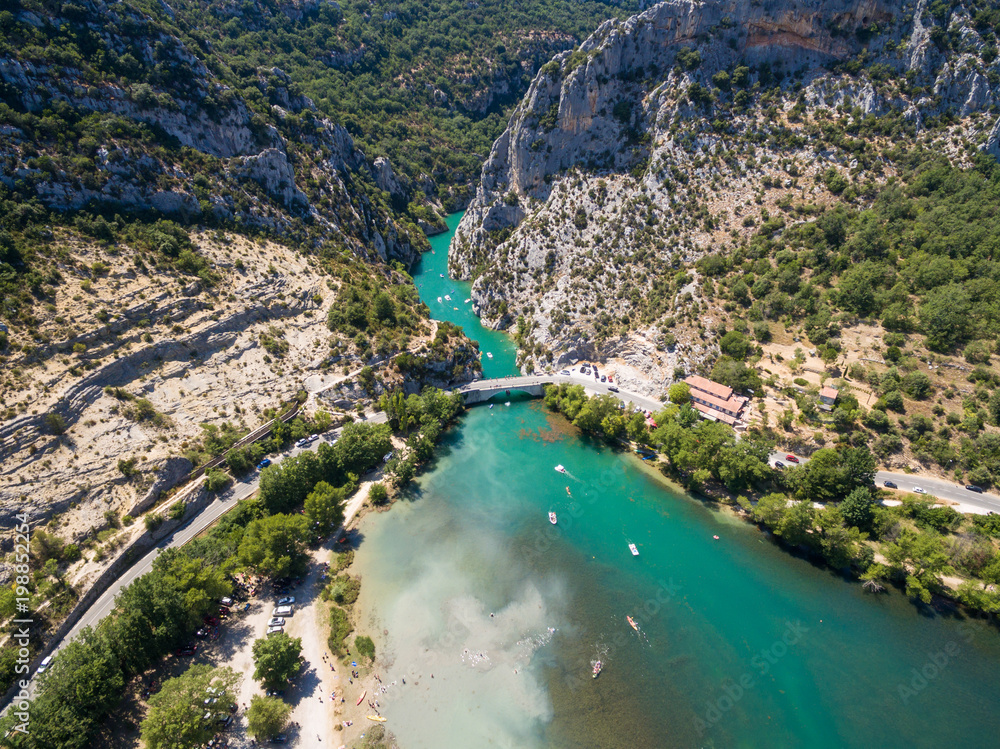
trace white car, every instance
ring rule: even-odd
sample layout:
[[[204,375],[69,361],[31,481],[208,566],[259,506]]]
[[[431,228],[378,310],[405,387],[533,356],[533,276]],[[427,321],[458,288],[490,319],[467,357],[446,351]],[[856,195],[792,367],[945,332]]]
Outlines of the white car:
[[[926,490],[920,487],[913,487],[913,492],[917,494],[926,494]]]
[[[274,617],[268,621],[268,627],[283,627],[285,623],[285,619],[280,617]]]
[[[267,633],[268,635],[279,632],[283,632],[283,627],[277,626],[272,626],[267,629]]]
[[[43,659],[38,668],[36,672],[36,675],[44,673],[51,663],[54,655],[50,655]]]
[[[295,604],[296,600],[294,596],[288,596],[290,597],[285,597],[278,600],[277,605],[280,606]]]

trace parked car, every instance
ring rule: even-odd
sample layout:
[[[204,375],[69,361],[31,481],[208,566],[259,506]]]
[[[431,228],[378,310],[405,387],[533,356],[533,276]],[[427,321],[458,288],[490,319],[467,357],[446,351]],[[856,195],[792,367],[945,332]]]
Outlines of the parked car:
[[[282,697],[286,690],[278,690],[270,689],[266,691],[266,696],[271,697]]]
[[[285,734],[279,734],[270,739],[270,743],[275,744],[282,744],[287,743],[288,739]]]
[[[776,461],[774,465],[775,469],[782,469],[785,467],[784,463],[780,462],[781,461]]]
[[[926,490],[920,487],[913,487],[913,492],[919,494],[926,494]]]
[[[983,489],[977,486],[973,485],[967,485],[965,488],[970,491],[977,493],[983,493]]]
[[[294,596],[288,596],[290,597],[285,597],[278,600],[277,605],[281,606],[286,605],[295,604],[296,600]]]
[[[795,463],[799,463],[801,461],[796,456],[790,454],[786,455],[786,457],[787,462]]]
[[[559,374],[564,376],[568,376],[571,374],[570,371],[566,370],[562,370]]]
[[[197,650],[197,646],[194,644],[190,644],[175,650],[175,656],[181,657],[182,656],[193,656]]]
[[[275,617],[268,621],[268,627],[282,627],[285,623],[285,618]]]
[[[220,605],[227,607],[231,607],[233,604],[233,599],[229,597],[225,597],[220,600]]]
[[[269,458],[265,458],[257,465],[257,469],[260,470],[267,467],[267,466],[271,465],[271,461]]]
[[[613,385],[610,385],[608,389],[611,393],[612,392],[618,393],[619,391],[618,387]]]
[[[888,481],[884,481],[884,487],[893,489],[897,489],[898,487],[896,483],[891,481],[886,480]]]
[[[283,632],[283,626],[268,626],[266,633],[268,635],[276,633]]]
[[[298,440],[295,444],[295,448],[301,448],[307,446],[309,442],[308,438],[303,438]]]
[[[291,616],[293,614],[293,610],[291,606],[280,606],[273,609],[272,613],[272,617],[282,617],[282,618]]]
[[[206,629],[202,628],[195,632],[195,637],[201,638],[203,639],[208,637],[209,633]]]

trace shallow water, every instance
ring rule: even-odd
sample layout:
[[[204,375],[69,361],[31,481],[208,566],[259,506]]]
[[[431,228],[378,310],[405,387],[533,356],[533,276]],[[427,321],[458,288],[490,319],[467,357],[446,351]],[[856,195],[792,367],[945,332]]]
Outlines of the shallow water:
[[[359,608],[367,629],[377,632],[384,684],[396,683],[381,700],[388,726],[406,749],[488,747],[626,748],[667,747],[984,747],[1000,745],[1000,638],[994,628],[918,609],[897,593],[876,596],[772,545],[758,530],[683,495],[634,458],[581,436],[559,416],[546,413],[540,401],[514,400],[510,406],[474,407],[445,438],[437,464],[416,482],[411,496],[385,513],[365,517],[356,565],[364,580]],[[596,681],[589,675],[594,658],[604,661],[604,671]],[[638,621],[638,634],[626,623],[626,614]],[[549,510],[558,513],[558,526],[548,523]],[[640,557],[630,555],[628,542],[638,545]]]

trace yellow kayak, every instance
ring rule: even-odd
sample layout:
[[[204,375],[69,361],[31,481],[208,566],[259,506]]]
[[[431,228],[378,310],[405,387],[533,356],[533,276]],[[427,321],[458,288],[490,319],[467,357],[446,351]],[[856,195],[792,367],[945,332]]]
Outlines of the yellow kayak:
[[[368,715],[367,717],[368,719],[373,721],[382,723],[386,721],[386,718],[381,716]]]

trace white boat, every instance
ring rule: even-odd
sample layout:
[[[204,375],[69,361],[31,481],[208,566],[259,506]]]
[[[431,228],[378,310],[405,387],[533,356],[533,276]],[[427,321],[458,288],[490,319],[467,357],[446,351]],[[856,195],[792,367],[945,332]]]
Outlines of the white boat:
[[[596,679],[601,672],[602,668],[602,662],[599,660],[593,664],[592,678]]]
[[[443,302],[442,297],[439,296],[437,299],[438,302],[441,303]]]
[[[509,407],[512,404],[509,401],[507,402],[505,402],[505,406]]]
[[[633,543],[629,543],[628,546],[633,556],[639,556],[639,553],[637,548],[635,544]]]
[[[440,278],[444,278],[444,274],[442,273],[440,274],[439,275]]]
[[[446,294],[444,297],[445,300],[450,301],[451,301],[451,296]]]
[[[492,404],[488,407],[491,409],[493,409],[495,404]]]
[[[464,304],[465,302],[466,304],[471,302],[471,298],[466,298],[468,299],[464,300]]]
[[[555,467],[555,470],[561,473],[567,473],[567,470],[560,464]]]
[[[550,511],[548,514],[549,520],[551,524],[556,525],[557,523],[557,516],[555,512]]]
[[[487,352],[486,355],[489,359],[491,359],[493,358],[493,354],[491,352]]]

